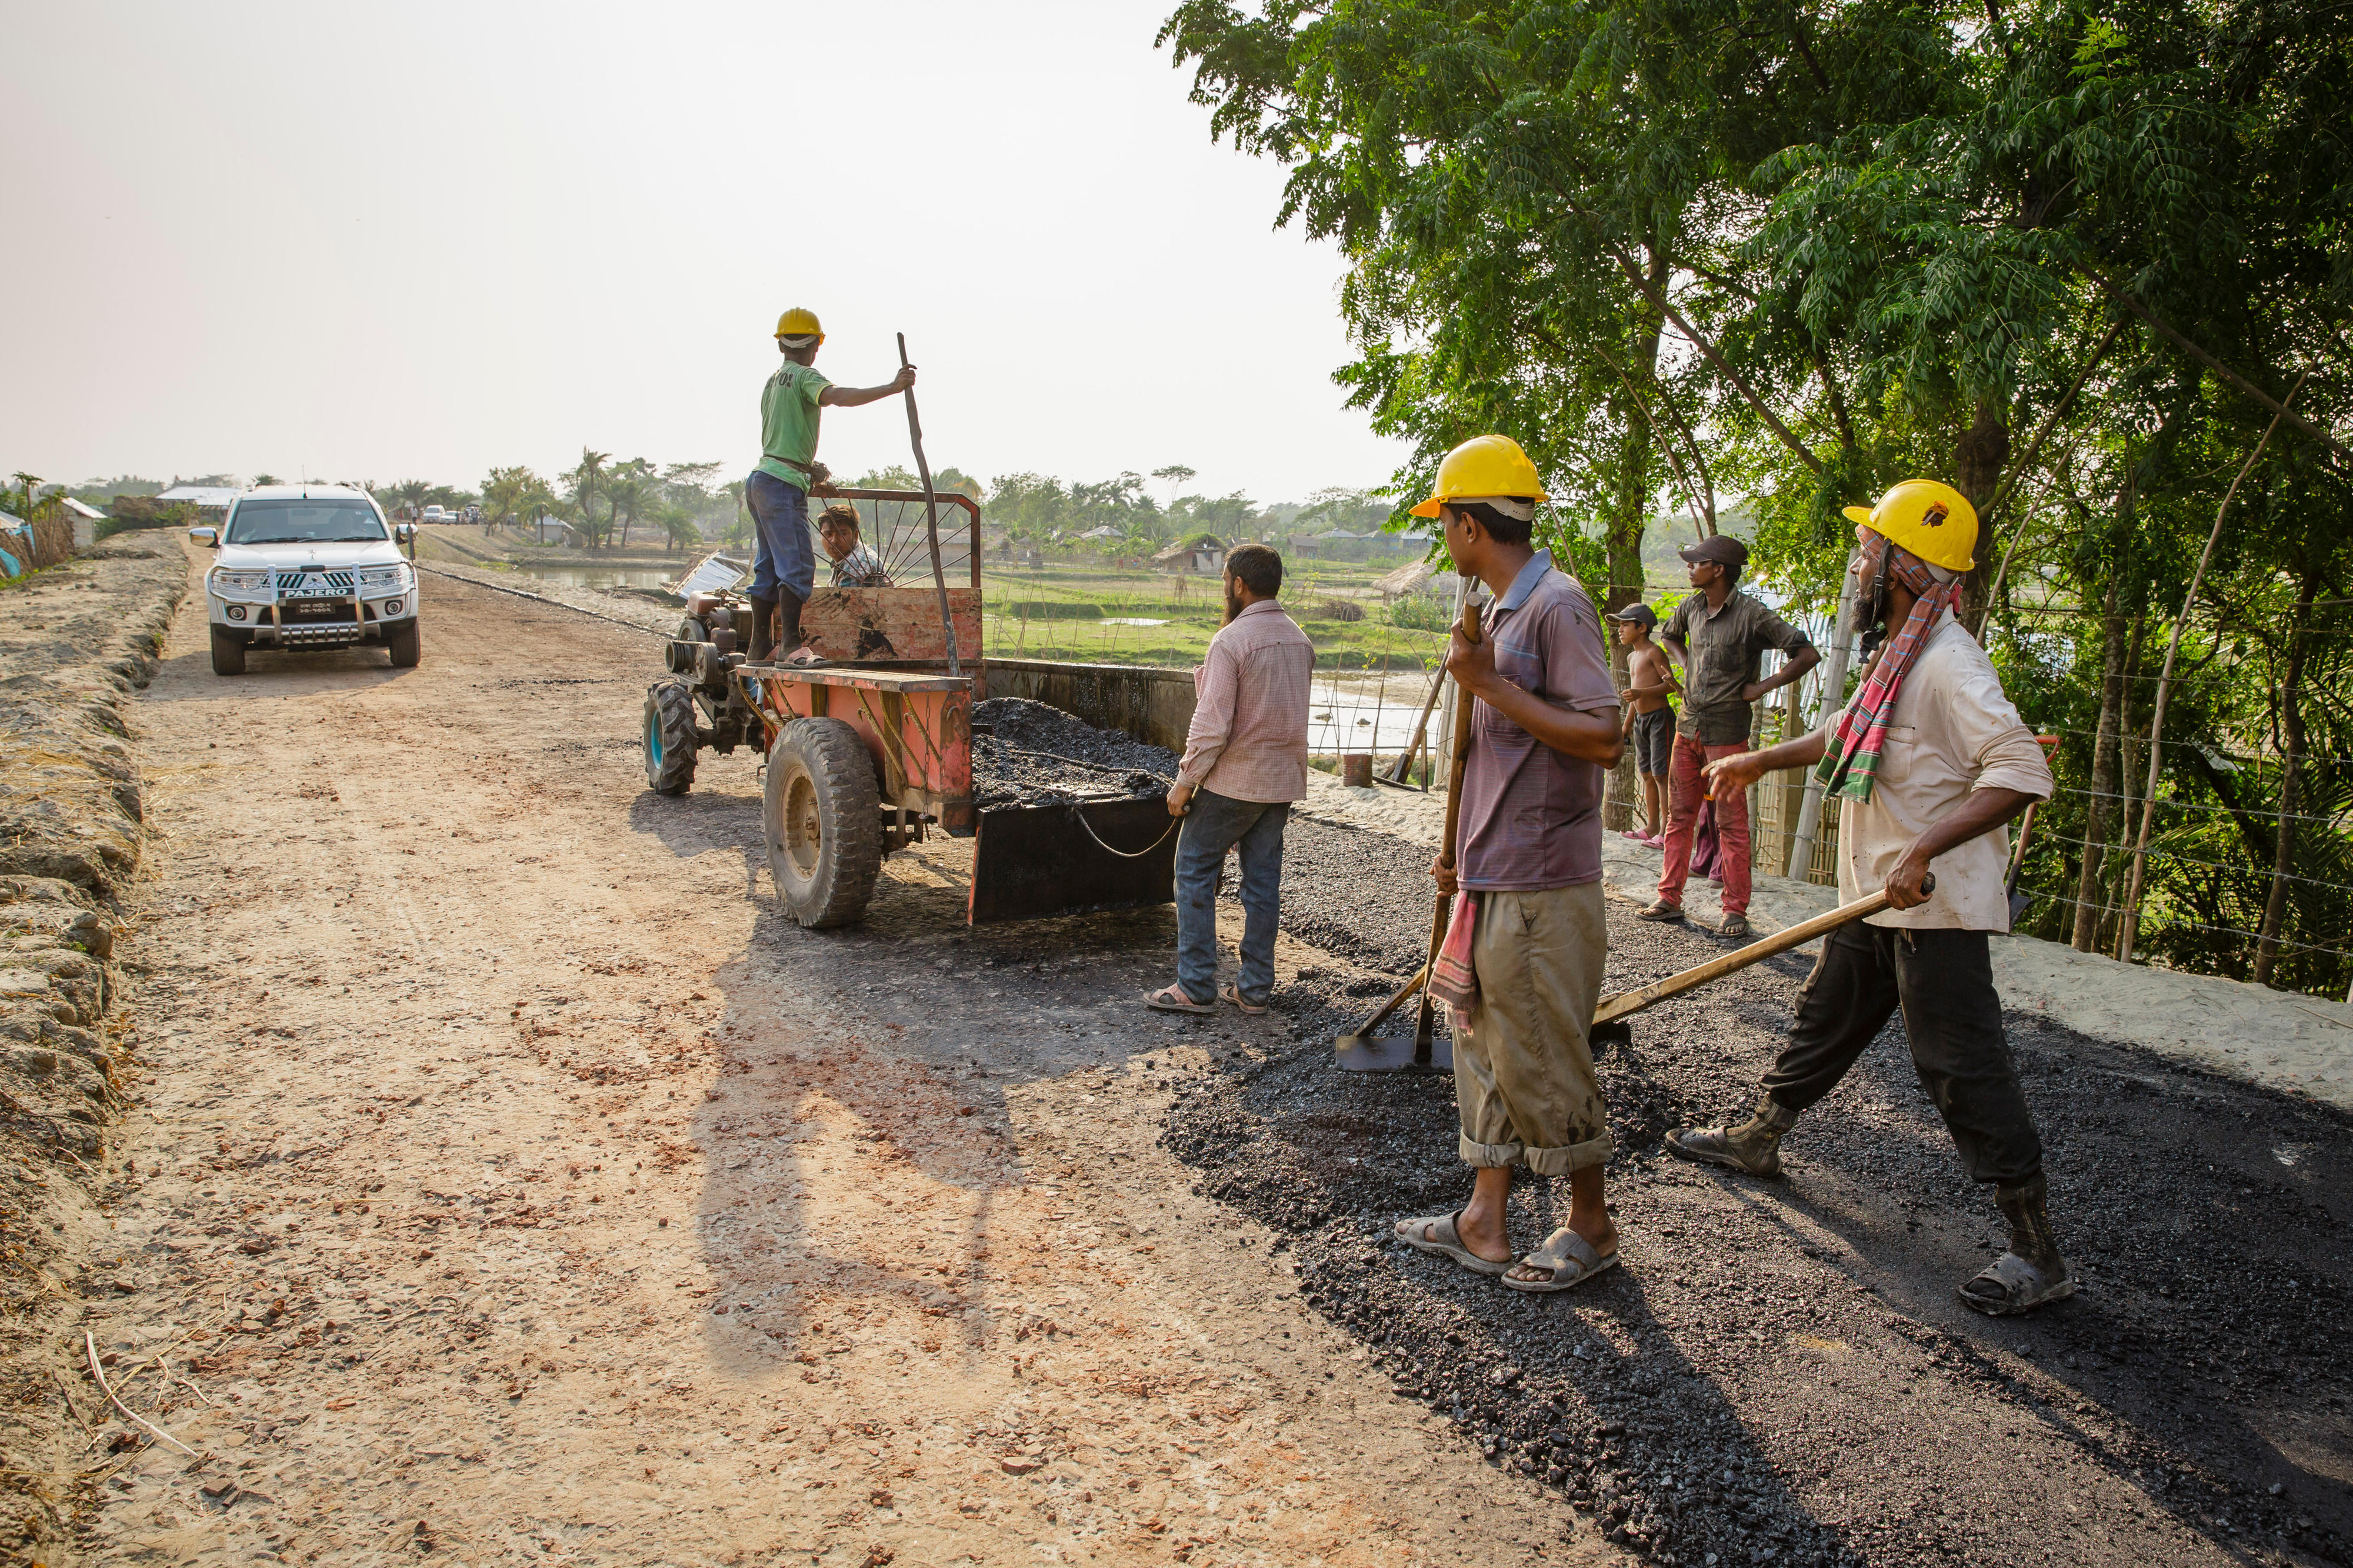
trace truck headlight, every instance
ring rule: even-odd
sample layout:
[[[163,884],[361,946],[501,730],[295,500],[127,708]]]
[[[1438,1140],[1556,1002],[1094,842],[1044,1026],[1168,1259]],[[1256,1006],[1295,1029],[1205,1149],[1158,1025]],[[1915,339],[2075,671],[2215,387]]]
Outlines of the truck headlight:
[[[216,593],[266,593],[270,589],[271,574],[267,571],[237,571],[216,569],[210,575],[211,586]]]
[[[364,568],[357,573],[357,582],[364,590],[385,590],[406,591],[410,582],[409,569],[405,563],[386,566]]]

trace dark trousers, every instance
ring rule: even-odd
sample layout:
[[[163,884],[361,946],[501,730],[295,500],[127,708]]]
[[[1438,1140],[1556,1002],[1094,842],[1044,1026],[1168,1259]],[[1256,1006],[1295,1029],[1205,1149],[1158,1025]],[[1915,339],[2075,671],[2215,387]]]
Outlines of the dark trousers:
[[[1881,928],[1859,921],[1832,931],[1801,992],[1789,1039],[1763,1084],[1778,1105],[1800,1112],[1830,1093],[1900,1005],[1917,1076],[1941,1113],[1971,1179],[1987,1183],[2017,1183],[2042,1170],[2042,1146],[2015,1072],[1990,973],[1988,934],[1984,931]]]

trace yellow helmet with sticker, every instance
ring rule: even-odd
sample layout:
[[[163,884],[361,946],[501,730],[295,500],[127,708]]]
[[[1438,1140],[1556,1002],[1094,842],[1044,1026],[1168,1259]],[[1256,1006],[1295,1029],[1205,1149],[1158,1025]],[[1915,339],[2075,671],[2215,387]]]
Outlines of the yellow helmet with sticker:
[[[1882,535],[1927,563],[1954,572],[1968,572],[1975,567],[1974,552],[1979,531],[1978,519],[1970,502],[1956,489],[1939,481],[1914,478],[1893,486],[1873,508],[1847,507],[1843,515]]]

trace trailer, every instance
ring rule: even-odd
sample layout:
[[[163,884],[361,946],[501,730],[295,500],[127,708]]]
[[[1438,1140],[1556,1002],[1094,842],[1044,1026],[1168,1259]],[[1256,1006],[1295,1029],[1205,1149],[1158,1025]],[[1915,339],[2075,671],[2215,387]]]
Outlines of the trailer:
[[[690,790],[701,752],[755,749],[764,761],[763,818],[766,855],[779,902],[805,928],[836,927],[859,921],[871,899],[883,858],[937,833],[976,840],[965,919],[975,924],[1172,902],[1176,834],[1163,796],[1076,795],[1039,805],[976,808],[973,776],[974,704],[987,695],[980,582],[980,506],[965,496],[938,495],[967,525],[943,537],[943,562],[970,584],[945,593],[961,668],[952,674],[920,513],[923,493],[818,486],[812,498],[857,503],[894,579],[922,548],[923,586],[817,590],[803,611],[802,626],[824,665],[752,664],[736,648],[748,639],[748,605],[732,589],[693,593],[666,656],[670,676],[649,688],[644,708],[643,751],[648,787],[663,795]]]

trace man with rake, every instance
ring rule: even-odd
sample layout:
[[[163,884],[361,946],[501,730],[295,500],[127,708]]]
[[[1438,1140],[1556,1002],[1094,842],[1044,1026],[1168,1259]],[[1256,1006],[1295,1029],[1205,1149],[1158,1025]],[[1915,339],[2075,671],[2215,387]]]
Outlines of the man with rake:
[[[1883,885],[1888,909],[1831,932],[1800,995],[1791,1032],[1746,1122],[1669,1133],[1671,1152],[1767,1179],[1780,1175],[1779,1142],[1801,1112],[1828,1095],[1900,1005],[1918,1078],[1937,1105],[1970,1177],[1989,1184],[2011,1231],[2010,1250],[1958,1289],[1964,1303],[1987,1314],[2014,1314],[2073,1294],[2076,1285],[2052,1233],[2040,1140],[2015,1072],[1990,973],[1989,933],[2009,931],[2006,824],[2055,786],[2040,745],[2007,698],[1987,654],[1955,615],[1962,575],[1971,569],[1979,524],[1969,503],[1956,489],[1916,479],[1894,486],[1873,509],[1847,508],[1860,542],[1849,568],[1858,580],[1852,629],[1889,638],[1833,729],[1707,764],[1716,797],[1735,796],[1767,773],[1809,764],[1841,804],[1840,898],[1847,903]]]

